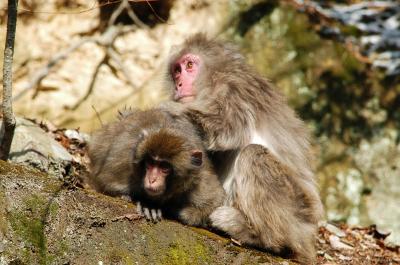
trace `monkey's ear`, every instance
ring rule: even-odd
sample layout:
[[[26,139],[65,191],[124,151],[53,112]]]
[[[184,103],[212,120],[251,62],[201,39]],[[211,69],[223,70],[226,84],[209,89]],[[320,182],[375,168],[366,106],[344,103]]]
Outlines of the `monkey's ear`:
[[[203,161],[203,152],[199,150],[195,150],[191,152],[191,164],[195,166],[201,166]]]

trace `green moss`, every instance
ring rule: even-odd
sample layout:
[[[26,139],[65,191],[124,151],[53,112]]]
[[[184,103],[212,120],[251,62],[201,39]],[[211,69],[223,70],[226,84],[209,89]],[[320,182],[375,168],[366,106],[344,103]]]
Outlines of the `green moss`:
[[[123,259],[123,264],[128,265],[132,265],[136,264],[135,261],[135,259],[128,255],[129,256],[125,256]]]
[[[189,264],[190,260],[190,255],[189,257],[188,251],[181,243],[177,242],[178,243],[171,244],[167,253],[166,254],[168,257],[168,263],[172,265]]]
[[[35,254],[31,253],[26,253],[26,257],[29,261],[29,256],[37,256],[41,264],[45,264],[46,256],[46,239],[44,235],[44,213],[46,202],[43,198],[35,194],[28,198],[24,202],[24,209],[20,211],[13,211],[9,213],[9,218],[11,226],[15,233],[23,239],[26,243],[30,244]]]
[[[206,263],[211,264],[212,261],[210,253],[210,249],[205,246],[204,243],[199,241],[194,247],[194,252],[195,252],[197,257],[203,262],[201,263]]]
[[[11,175],[25,175],[27,172],[28,171],[26,167],[19,166],[13,165],[9,163],[2,160],[0,160],[0,175],[8,176]]]
[[[2,207],[0,210],[0,236],[2,235],[6,235],[7,233],[7,224],[6,211],[5,207]],[[3,190],[0,190],[0,205],[4,206],[7,205],[6,202],[6,196]]]
[[[57,203],[53,202],[52,202],[49,207],[49,212],[50,218],[52,218],[56,216],[58,212],[59,208],[59,205]]]
[[[133,256],[136,254],[120,246],[109,246],[105,248],[107,252],[104,258],[104,259],[109,261],[112,264],[123,264],[128,265],[135,264],[135,260],[136,262],[138,260]]]
[[[230,240],[228,238],[222,237],[220,235],[213,233],[210,231],[202,228],[196,227],[190,227],[190,229],[201,235],[206,236],[208,238],[212,238],[210,239],[221,241],[225,244],[230,243]]]

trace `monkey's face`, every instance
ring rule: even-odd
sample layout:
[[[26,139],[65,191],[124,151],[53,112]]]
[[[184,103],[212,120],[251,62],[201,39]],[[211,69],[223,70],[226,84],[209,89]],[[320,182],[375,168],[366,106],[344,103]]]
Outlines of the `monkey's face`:
[[[189,53],[182,56],[173,64],[172,69],[172,75],[175,85],[174,100],[179,102],[184,103],[190,102],[194,100],[196,95],[196,90],[193,84],[200,71],[201,62],[200,57],[194,54]]]
[[[172,172],[172,167],[169,163],[165,161],[159,160],[156,158],[150,157],[145,160],[145,174],[143,183],[146,194],[151,197],[157,197],[163,195],[166,189],[166,182],[168,177]]]

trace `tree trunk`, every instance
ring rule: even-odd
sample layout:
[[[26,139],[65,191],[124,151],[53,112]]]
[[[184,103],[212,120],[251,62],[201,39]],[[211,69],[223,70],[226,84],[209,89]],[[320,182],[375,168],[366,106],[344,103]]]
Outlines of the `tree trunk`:
[[[4,53],[3,76],[3,100],[2,105],[3,117],[3,121],[0,134],[1,134],[0,151],[0,159],[7,160],[8,158],[16,124],[12,109],[12,67],[14,48],[15,37],[17,18],[17,12],[18,0],[8,0],[8,12],[7,29],[5,47]]]

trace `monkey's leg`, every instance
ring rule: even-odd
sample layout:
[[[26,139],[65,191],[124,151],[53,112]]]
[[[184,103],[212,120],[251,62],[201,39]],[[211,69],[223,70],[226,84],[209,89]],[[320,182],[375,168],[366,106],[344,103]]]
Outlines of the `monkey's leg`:
[[[236,239],[246,244],[261,247],[279,253],[289,250],[297,259],[305,264],[311,264],[314,256],[315,225],[304,220],[298,216],[306,201],[302,201],[301,188],[297,185],[292,172],[285,167],[264,147],[260,145],[249,145],[241,151],[236,159],[232,174],[234,174],[234,179],[228,191],[230,198],[227,203],[229,207],[220,207],[212,214],[211,218],[213,225],[226,232]]]

